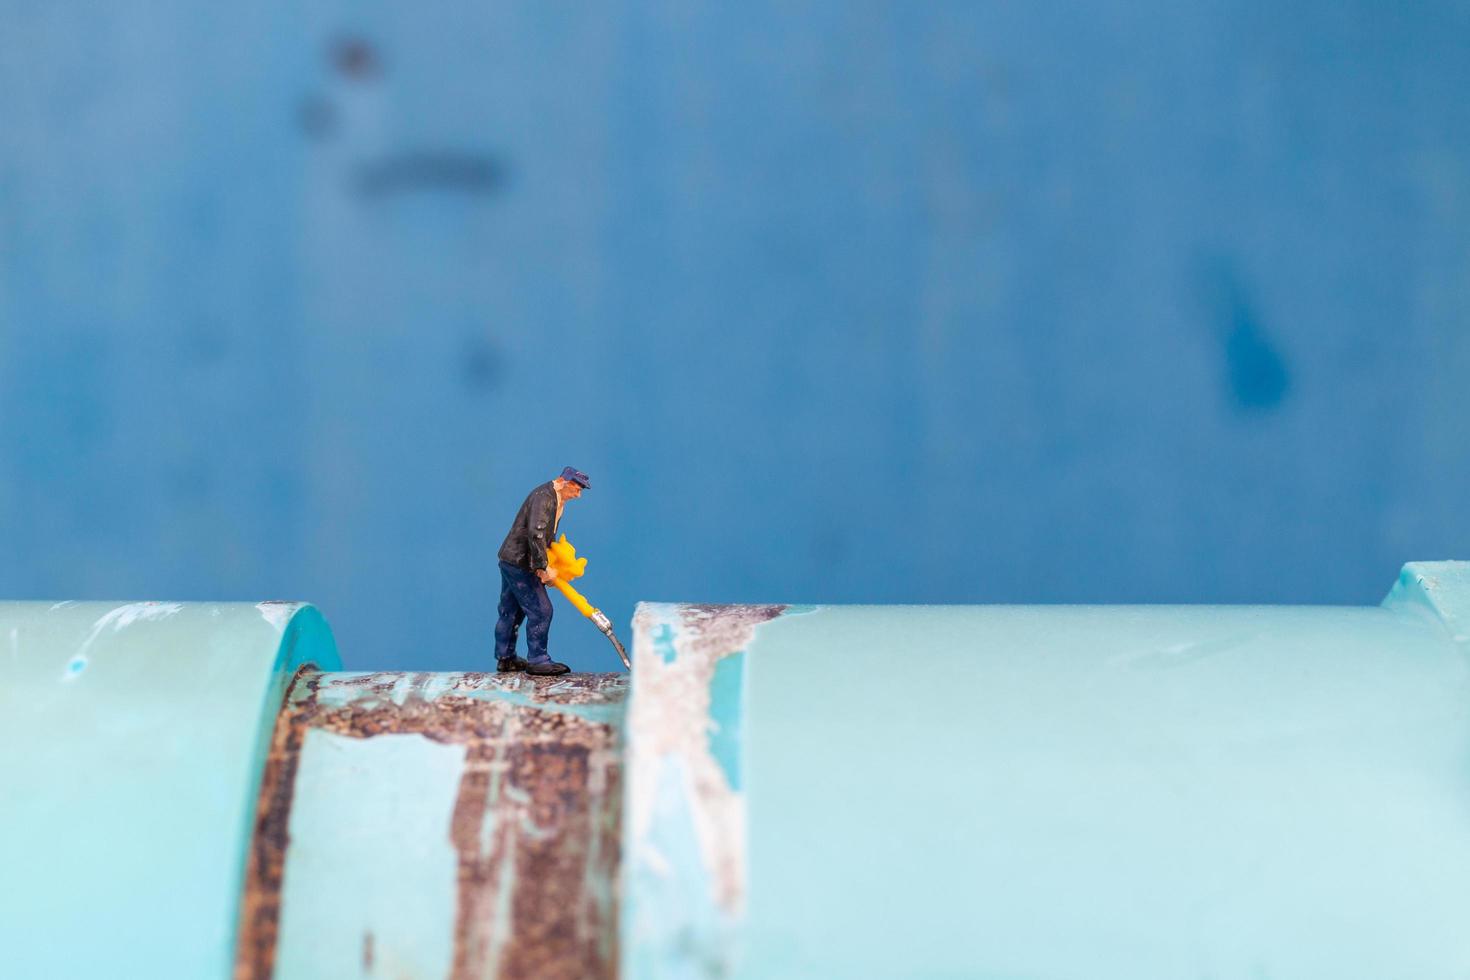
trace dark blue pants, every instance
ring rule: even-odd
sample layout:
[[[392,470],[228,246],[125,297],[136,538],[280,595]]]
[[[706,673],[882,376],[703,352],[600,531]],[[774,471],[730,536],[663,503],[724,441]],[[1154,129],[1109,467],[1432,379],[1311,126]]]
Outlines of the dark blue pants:
[[[542,663],[550,660],[547,650],[549,628],[553,613],[552,603],[545,587],[531,570],[501,561],[499,565],[502,579],[498,621],[495,630],[495,653],[498,660],[514,656],[518,630],[523,620],[526,624],[527,660],[531,663]]]

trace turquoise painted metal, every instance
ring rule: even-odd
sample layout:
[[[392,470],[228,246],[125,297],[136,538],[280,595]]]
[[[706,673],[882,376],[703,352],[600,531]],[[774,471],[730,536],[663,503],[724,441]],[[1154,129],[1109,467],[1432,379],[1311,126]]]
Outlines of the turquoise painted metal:
[[[1470,564],[1411,563],[1381,607],[725,607],[642,605],[636,617],[625,823],[623,969],[632,977],[919,977],[1176,978],[1181,977],[1456,978],[1470,966],[1470,627]],[[735,716],[743,735],[735,761],[715,719]],[[738,664],[740,683],[720,673],[722,663]]]
[[[0,602],[0,976],[23,978],[222,978],[231,975],[245,857],[249,846],[266,742],[289,677],[305,662],[331,669],[340,665],[330,631],[315,608],[298,603]]]
[[[480,674],[341,674],[329,631],[313,608],[296,605],[0,603],[0,944],[5,976],[200,978],[318,977],[1030,977],[1146,980],[1178,977],[1463,978],[1470,958],[1470,562],[1411,563],[1380,607],[824,607],[643,604],[635,615],[633,680],[626,707],[618,674],[533,680]]]

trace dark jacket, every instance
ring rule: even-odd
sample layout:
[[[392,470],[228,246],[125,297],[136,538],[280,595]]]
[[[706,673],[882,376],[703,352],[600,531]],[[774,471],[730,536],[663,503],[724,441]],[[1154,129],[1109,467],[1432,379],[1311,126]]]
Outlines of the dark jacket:
[[[533,570],[547,568],[546,546],[553,540],[556,527],[557,496],[552,482],[548,482],[533,489],[522,504],[498,553],[499,560]]]

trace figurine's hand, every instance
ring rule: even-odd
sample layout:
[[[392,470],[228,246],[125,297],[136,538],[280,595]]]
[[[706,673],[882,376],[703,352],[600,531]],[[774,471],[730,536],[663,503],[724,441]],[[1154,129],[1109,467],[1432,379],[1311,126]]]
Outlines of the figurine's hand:
[[[544,569],[538,569],[536,573],[541,582],[548,585],[555,581],[558,576],[556,570],[552,568],[546,568]]]

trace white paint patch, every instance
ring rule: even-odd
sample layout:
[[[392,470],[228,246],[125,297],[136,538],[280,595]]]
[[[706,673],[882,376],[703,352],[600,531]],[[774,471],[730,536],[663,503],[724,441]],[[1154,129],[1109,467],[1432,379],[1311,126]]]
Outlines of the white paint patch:
[[[265,620],[279,631],[283,631],[290,620],[304,604],[297,602],[267,601],[256,604],[257,609]]]
[[[76,603],[76,600],[65,600],[53,604],[49,607],[49,611],[54,611],[65,608]]]
[[[634,616],[634,687],[626,716],[625,873],[634,876],[646,869],[656,876],[672,873],[692,887],[708,890],[709,910],[736,920],[743,914],[746,890],[745,796],[731,785],[725,770],[710,748],[712,684],[717,662],[748,647],[760,625],[779,616],[783,606],[743,606],[705,607],[643,602]],[[681,867],[682,856],[661,854],[654,845],[661,827],[675,827],[691,823],[702,867]],[[637,914],[649,915],[650,905]]]
[[[354,962],[343,959],[343,951],[358,950],[364,933],[372,932],[377,966],[374,977],[448,977],[453,965],[453,929],[457,896],[458,858],[449,833],[465,764],[466,746],[437,743],[419,734],[385,734],[364,740],[308,728],[301,751],[289,821],[289,841],[282,887],[275,977],[335,977],[359,975]]]
[[[672,864],[655,845],[645,842],[640,852],[640,856],[647,865],[650,871],[661,879],[670,879],[673,874]]]
[[[115,633],[141,621],[155,621],[165,619],[179,612],[182,608],[182,604],[151,601],[134,603],[115,608],[97,620],[93,627],[98,632],[110,625]]]
[[[151,601],[134,603],[117,607],[105,614],[96,621],[91,632],[78,651],[78,656],[83,656],[97,638],[109,627],[116,633],[141,621],[156,621],[168,618],[182,609],[182,604]]]

